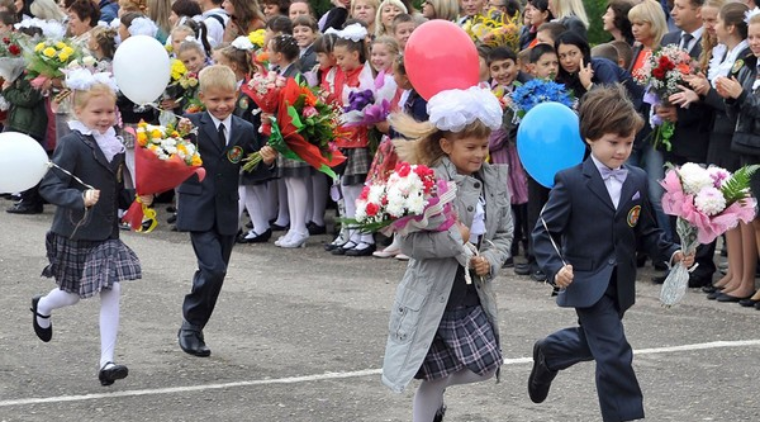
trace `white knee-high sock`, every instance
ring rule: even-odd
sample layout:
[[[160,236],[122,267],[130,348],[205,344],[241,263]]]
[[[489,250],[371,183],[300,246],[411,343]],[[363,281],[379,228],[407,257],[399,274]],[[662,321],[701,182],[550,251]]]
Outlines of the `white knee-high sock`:
[[[443,396],[448,383],[448,378],[438,379],[439,380],[422,381],[415,394],[413,401],[413,422],[432,422],[436,413],[443,403]]]
[[[246,199],[246,208],[248,209],[254,227],[253,228],[256,233],[262,234],[270,228],[268,213],[268,203],[269,199],[266,185],[263,184],[248,186],[248,193]]]
[[[278,214],[276,224],[283,226],[290,224],[290,219],[288,206],[288,197],[289,197],[284,179],[284,178],[276,180],[278,192]]]
[[[69,293],[57,288],[55,288],[39,300],[38,305],[37,312],[42,315],[51,315],[52,310],[74,305],[79,302],[80,298],[77,294]],[[37,317],[38,324],[43,328],[47,328],[50,326],[51,322],[50,318],[41,318]]]
[[[307,203],[307,187],[306,178],[293,178],[289,177],[284,179],[288,192],[288,201],[291,229],[292,232],[296,232],[302,235],[308,234],[305,218]]]
[[[328,184],[328,177],[321,172],[311,176],[311,193],[310,197],[312,206],[311,211],[311,216],[310,221],[314,222],[316,225],[323,226],[325,225],[324,216],[328,198],[328,192],[327,188]]]
[[[347,218],[354,218],[356,214],[356,200],[360,195],[364,185],[344,185],[342,188],[345,201],[346,215]],[[355,243],[359,244],[362,240],[362,234],[357,230],[350,230],[350,240]]]
[[[238,224],[240,228],[243,213],[247,207],[246,205],[246,201],[249,195],[248,194],[247,186],[241,184],[238,188],[239,197],[238,208]],[[249,208],[249,214],[252,212]]]
[[[120,283],[115,282],[110,290],[103,289],[100,293],[101,300],[100,319],[101,350],[100,369],[108,362],[113,362],[114,358],[114,351],[117,339],[119,325],[120,309]]]

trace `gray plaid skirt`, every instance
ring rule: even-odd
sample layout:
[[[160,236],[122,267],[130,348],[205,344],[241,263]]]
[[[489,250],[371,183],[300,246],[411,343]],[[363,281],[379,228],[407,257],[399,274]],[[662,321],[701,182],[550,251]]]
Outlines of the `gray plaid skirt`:
[[[362,185],[365,183],[372,159],[368,148],[346,148],[341,150],[346,157],[345,168],[343,171],[341,180],[343,186]]]
[[[492,328],[482,307],[478,305],[473,307],[458,307],[452,310],[444,312],[435,337],[421,367],[415,377],[417,379],[430,380],[441,379],[466,368],[480,375],[495,370],[501,365],[503,358]]]
[[[104,289],[110,289],[113,283],[125,280],[141,279],[141,268],[139,260],[134,252],[118,239],[109,239],[102,241],[73,240],[52,232],[48,232],[46,238],[47,257],[50,264],[42,271],[42,276],[55,278],[60,289],[70,293],[78,294],[80,298],[89,298]]]
[[[293,177],[300,178],[309,176],[311,174],[310,170],[312,167],[305,162],[291,159],[285,158],[278,154],[277,159],[276,173],[278,178],[287,177]]]

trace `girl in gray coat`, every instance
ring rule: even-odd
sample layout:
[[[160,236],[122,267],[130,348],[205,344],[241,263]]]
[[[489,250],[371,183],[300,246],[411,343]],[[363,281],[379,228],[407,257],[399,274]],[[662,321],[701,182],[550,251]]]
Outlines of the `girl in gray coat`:
[[[513,228],[509,196],[506,188],[507,166],[492,166],[486,163],[490,132],[501,125],[502,112],[497,100],[489,91],[476,88],[465,90],[444,91],[430,98],[428,109],[431,118],[429,122],[419,123],[405,115],[393,116],[392,126],[414,141],[397,141],[396,146],[401,160],[433,167],[438,177],[455,182],[457,187],[455,206],[458,222],[445,232],[415,232],[401,238],[401,251],[412,258],[397,291],[391,314],[383,371],[383,382],[396,392],[401,392],[414,377],[422,380],[413,400],[413,422],[441,421],[444,413],[443,394],[447,387],[487,380],[495,375],[503,361],[499,338],[497,307],[491,282],[508,256],[513,236]]]

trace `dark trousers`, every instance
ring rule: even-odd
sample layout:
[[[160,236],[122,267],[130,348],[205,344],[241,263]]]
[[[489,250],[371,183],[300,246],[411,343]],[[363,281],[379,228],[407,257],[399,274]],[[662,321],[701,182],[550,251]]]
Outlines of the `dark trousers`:
[[[523,244],[524,253],[527,257],[528,251],[528,240],[531,236],[532,227],[529,227],[527,216],[527,203],[522,204],[512,204],[511,206],[514,222],[514,236],[511,248],[511,256],[516,256],[519,252],[520,243]]]
[[[617,304],[616,289],[615,283],[611,282],[607,292],[597,303],[588,308],[576,308],[580,326],[561,330],[550,335],[543,342],[543,351],[549,368],[555,370],[563,370],[579,362],[595,360],[596,364],[596,384],[603,422],[621,422],[644,418],[643,400],[642,393],[632,366],[633,352],[625,336],[622,320],[622,315]]]
[[[235,239],[235,235],[229,236],[221,235],[214,230],[203,232],[191,232],[191,241],[198,263],[198,269],[194,274],[192,290],[185,298],[183,305],[184,329],[190,329],[203,330],[213,311],[223,284]]]
[[[550,189],[543,186],[533,179],[532,177],[528,176],[528,193],[527,216],[527,224],[530,229],[528,236],[528,261],[535,270],[539,270],[532,249],[532,238],[531,234],[539,220],[539,217],[544,206],[548,200]]]

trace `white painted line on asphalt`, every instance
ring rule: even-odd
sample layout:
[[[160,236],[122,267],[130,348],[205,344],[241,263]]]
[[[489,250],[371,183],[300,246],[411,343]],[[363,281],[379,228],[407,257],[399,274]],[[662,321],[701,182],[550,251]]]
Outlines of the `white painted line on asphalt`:
[[[61,396],[42,398],[31,398],[0,401],[0,407],[4,407],[56,403],[72,402],[110,398],[171,394],[254,386],[281,384],[293,384],[336,379],[354,378],[381,374],[381,369],[368,369],[359,371],[328,373],[276,379],[251,380],[218,384],[207,384],[191,386],[119,391],[110,393],[104,393]],[[636,350],[635,355],[656,354],[722,348],[729,348],[753,346],[760,346],[760,339],[755,340],[735,341],[722,341]],[[504,359],[504,365],[515,365],[532,363],[532,358]]]

